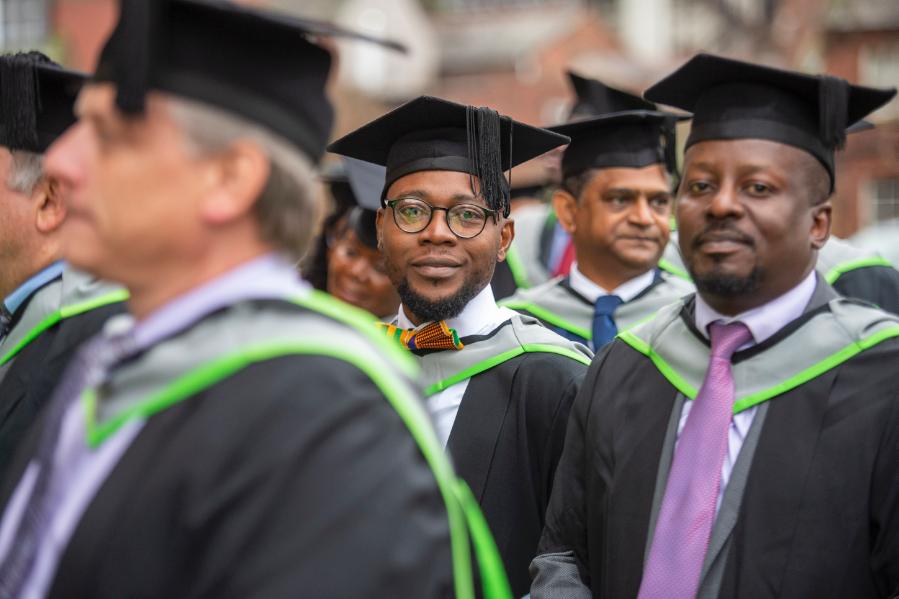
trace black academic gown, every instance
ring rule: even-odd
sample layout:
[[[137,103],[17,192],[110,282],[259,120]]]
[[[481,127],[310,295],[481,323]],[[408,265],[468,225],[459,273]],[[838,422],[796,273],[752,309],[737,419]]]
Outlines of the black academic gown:
[[[562,451],[569,411],[586,369],[585,365],[566,357],[549,353],[526,353],[503,363],[471,378],[462,399],[447,445],[458,475],[467,482],[480,505],[499,549],[515,598],[527,594],[530,584],[528,566],[537,548],[551,491],[557,463]],[[462,338],[467,350],[476,345],[476,337]]]
[[[99,332],[107,318],[124,311],[124,303],[119,302],[101,307],[63,320],[43,332],[19,353],[0,383],[0,482],[4,479],[16,450],[40,413],[79,345]]]
[[[150,417],[98,490],[65,547],[48,596],[52,599],[114,599],[145,597],[214,598],[379,597],[451,597],[454,590],[446,510],[433,475],[408,430],[371,379],[347,362],[324,356],[302,355],[279,357],[255,363]],[[21,454],[1,497],[6,504],[33,450],[36,429]]]
[[[828,372],[771,400],[751,465],[718,596],[723,599],[893,597],[899,588],[899,386],[895,381],[899,358],[899,339],[893,338],[861,353]],[[645,355],[618,338],[596,356],[575,402],[539,553],[548,557],[573,552],[577,583],[586,585],[596,599],[624,599],[636,597],[641,582],[656,481],[663,444],[678,392]],[[735,358],[788,341],[795,322],[759,346],[735,354]],[[692,322],[692,306],[688,303],[682,317]],[[570,597],[591,596],[579,591]]]
[[[889,266],[868,266],[843,273],[833,283],[834,289],[842,295],[848,297],[866,300],[891,313],[899,314],[899,271]]]

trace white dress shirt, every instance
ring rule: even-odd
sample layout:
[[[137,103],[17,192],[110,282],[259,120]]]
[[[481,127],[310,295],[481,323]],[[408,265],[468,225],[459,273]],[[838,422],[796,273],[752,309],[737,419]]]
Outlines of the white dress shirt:
[[[497,306],[491,286],[489,284],[468,303],[458,316],[446,319],[447,326],[455,330],[460,337],[488,334],[517,313],[507,308]],[[445,448],[463,397],[468,385],[469,378],[427,398],[427,404],[435,425],[437,434]],[[397,326],[406,329],[418,328],[409,320],[401,304],[397,317]]]
[[[732,317],[725,316],[717,312],[703,300],[697,292],[695,304],[695,326],[702,334],[708,337],[708,325],[719,320],[725,323],[740,321],[751,331],[752,339],[738,349],[741,350],[763,342],[772,336],[790,322],[801,316],[815,291],[816,285],[815,271],[812,271],[801,283],[786,293],[763,305]],[[722,468],[721,481],[717,502],[719,508],[734,465],[757,410],[756,405],[733,416],[728,437],[728,448]],[[681,415],[677,433],[679,438],[688,418],[693,401],[685,401]]]
[[[577,262],[574,262],[569,273],[569,281],[571,288],[583,296],[593,304],[599,297],[607,295],[615,295],[621,298],[623,302],[631,301],[652,285],[655,277],[655,269],[651,270],[625,282],[612,291],[608,291],[595,283],[579,271]]]

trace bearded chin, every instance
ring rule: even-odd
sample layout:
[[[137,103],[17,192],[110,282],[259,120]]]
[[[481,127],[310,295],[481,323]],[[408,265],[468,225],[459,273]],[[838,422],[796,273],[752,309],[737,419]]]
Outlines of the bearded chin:
[[[426,298],[415,292],[409,284],[407,279],[403,279],[396,287],[404,308],[419,318],[424,322],[445,320],[459,315],[470,301],[483,289],[483,285],[479,286],[475,282],[467,280],[457,292],[449,296],[435,300]]]
[[[764,273],[759,267],[755,267],[748,276],[742,277],[714,272],[699,276],[691,272],[692,279],[698,290],[704,294],[730,298],[753,293],[757,291]]]

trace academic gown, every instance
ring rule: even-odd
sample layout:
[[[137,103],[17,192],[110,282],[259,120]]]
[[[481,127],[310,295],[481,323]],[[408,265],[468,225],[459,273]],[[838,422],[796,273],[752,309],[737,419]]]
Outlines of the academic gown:
[[[513,215],[515,226],[515,238],[510,247],[505,260],[497,263],[491,285],[497,300],[511,296],[519,289],[526,289],[543,283],[552,277],[548,266],[556,219],[551,206],[546,204],[518,208]]]
[[[313,354],[287,354],[248,363],[233,373],[167,407],[153,411],[88,505],[63,553],[49,593],[49,598],[198,597],[452,597],[453,581],[446,510],[433,475],[408,430],[371,378],[349,361]],[[284,314],[279,326],[288,342],[304,343],[303,330],[311,331],[312,342],[328,341],[337,348],[350,343],[358,354],[367,342],[324,318],[283,302],[250,302],[206,318],[113,376],[109,401],[98,404],[113,419],[120,401],[117,381],[129,380],[138,385],[165,386],[180,366],[164,360],[174,352],[189,359],[211,346],[246,347],[262,325],[259,319],[275,310]],[[22,458],[17,467],[17,483],[27,461]],[[15,485],[9,484],[2,495],[5,504]],[[397,373],[395,384],[407,385]],[[366,360],[379,365],[376,354]],[[383,362],[378,368],[392,374]],[[159,357],[154,366],[144,364]]]
[[[594,314],[594,304],[571,287],[570,276],[556,278],[531,289],[522,290],[500,303],[504,306],[539,319],[544,325],[571,340],[586,344],[592,344],[592,325]],[[649,317],[661,308],[693,292],[694,288],[691,283],[657,268],[652,283],[637,295],[617,308],[613,317],[618,331],[627,330]]]
[[[22,441],[40,413],[79,345],[96,334],[108,318],[124,311],[123,292],[109,285],[96,283],[88,277],[67,268],[62,275],[35,292],[19,309],[14,316],[11,338],[22,337],[16,334],[16,327],[30,328],[63,307],[86,306],[85,302],[99,302],[97,306],[61,319],[41,332],[13,356],[8,357],[9,362],[0,383],[0,482],[4,479],[17,448]],[[9,344],[4,344],[5,350],[12,350]],[[8,355],[7,351],[0,351],[5,359]]]
[[[434,384],[460,370],[448,365],[451,360],[475,353],[485,360],[519,348],[538,344],[551,345],[569,355],[537,350],[525,352],[470,377],[449,437],[447,448],[459,476],[467,482],[480,505],[499,549],[515,598],[527,594],[530,584],[528,565],[536,550],[541,531],[558,460],[561,454],[570,407],[585,373],[590,353],[585,347],[570,343],[539,325],[536,320],[525,316],[515,316],[488,335],[463,337],[464,350],[418,351],[426,385]]]
[[[856,340],[845,348],[851,356],[802,383],[796,380],[761,404],[742,450],[717,517],[698,596],[740,599],[762,599],[770,597],[860,598],[891,597],[899,590],[899,450],[899,390],[894,376],[899,362],[899,319],[849,300],[841,299],[819,278],[819,286],[804,315],[758,346],[734,354],[736,386],[769,386],[768,373],[817,351],[821,335],[847,335],[842,325],[823,327],[828,314],[869,311],[868,326],[858,327]],[[678,373],[678,356],[708,344],[693,326],[693,305],[690,301],[673,313],[690,332],[669,340],[673,345],[666,357],[617,339],[597,355],[574,406],[539,552],[531,568],[535,576],[532,597],[608,598],[625,599],[637,594],[671,459],[685,386],[683,379],[676,386],[653,361],[662,359]],[[691,383],[695,390],[708,363],[695,366]],[[667,335],[658,326],[650,336],[649,346]],[[754,451],[746,456],[748,440],[755,434]]]

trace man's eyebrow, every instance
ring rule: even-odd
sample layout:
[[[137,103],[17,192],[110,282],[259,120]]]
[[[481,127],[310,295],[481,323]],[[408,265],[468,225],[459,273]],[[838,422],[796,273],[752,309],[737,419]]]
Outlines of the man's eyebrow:
[[[478,198],[472,195],[468,194],[454,194],[449,200],[459,203],[466,203],[477,204]]]
[[[391,199],[394,199],[408,197],[413,197],[423,199],[429,197],[428,193],[422,190],[405,190],[401,192],[396,194],[395,193]]]

